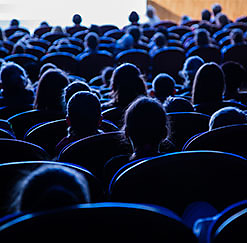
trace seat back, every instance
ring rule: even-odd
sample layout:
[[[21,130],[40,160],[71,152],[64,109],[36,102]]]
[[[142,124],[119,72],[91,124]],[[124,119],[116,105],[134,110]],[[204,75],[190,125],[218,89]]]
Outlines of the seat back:
[[[157,74],[162,73],[166,73],[172,76],[175,80],[179,82],[181,78],[179,77],[178,72],[182,69],[185,59],[185,54],[183,49],[176,47],[167,47],[169,48],[162,49],[158,52],[154,56],[152,59],[152,75],[154,78]]]
[[[125,63],[130,63],[134,64],[140,69],[142,73],[148,75],[148,74],[150,70],[150,66],[151,62],[150,61],[150,57],[148,53],[144,50],[138,49],[129,49],[131,50],[126,50],[119,53],[115,58],[118,65]]]
[[[8,119],[12,127],[17,138],[22,139],[23,139],[25,134],[29,129],[35,125],[46,122],[60,119],[64,118],[64,115],[58,114],[53,114],[44,112],[37,110],[31,110],[25,112],[19,113],[13,116]]]
[[[210,131],[205,132],[194,137],[190,140],[187,143],[184,147],[183,150],[187,151],[196,150],[212,150],[228,152],[238,154],[245,157],[247,156],[247,152],[245,140],[246,140],[247,132],[247,125],[245,124],[243,125],[234,125],[226,126],[214,129]]]
[[[168,117],[170,122],[171,130],[171,134],[170,139],[175,145],[179,152],[180,151],[187,140],[196,134],[208,131],[210,116],[201,113],[191,112],[175,112],[173,113],[168,113]]]
[[[128,153],[130,150],[129,146],[124,144],[121,142],[122,138],[122,132],[111,132],[103,134],[91,136],[80,140],[69,145],[61,152],[58,158],[58,161],[75,163],[83,166],[89,170],[97,176],[101,178],[103,173],[104,165],[108,160],[114,156]]]
[[[112,55],[108,52],[104,51],[99,51],[99,52],[91,54],[87,54],[80,56],[77,57],[78,62],[78,66],[77,75],[78,75],[84,78],[88,81],[89,81],[94,77],[100,74],[103,69],[108,66],[114,66],[114,59]]]
[[[58,241],[63,240],[76,241],[79,239],[85,240],[87,238],[92,242],[98,242],[104,240],[111,243],[116,242],[158,242],[172,242],[176,243],[181,242],[196,242],[195,237],[189,229],[184,226],[179,218],[170,211],[166,209],[151,205],[130,204],[118,203],[99,203],[95,204],[82,204],[57,210],[24,215],[0,227],[0,239],[17,240],[25,239],[25,242],[30,242],[38,236],[40,240]]]
[[[58,68],[60,68],[65,71],[71,74],[76,74],[77,70],[77,62],[74,55],[70,53],[64,52],[56,52],[54,53],[50,53],[42,57],[40,61],[42,66],[43,65],[46,63],[51,63],[55,64]]]
[[[206,201],[220,211],[229,205],[235,202],[246,198],[245,186],[247,173],[247,164],[244,158],[233,154],[211,151],[192,151],[188,152],[180,152],[163,155],[135,163],[130,163],[121,174],[114,177],[109,187],[109,195],[110,201],[145,203],[150,203],[160,205],[169,208],[181,216],[188,205],[197,201]]]
[[[64,163],[51,161],[23,161],[21,162],[16,162],[4,163],[0,164],[0,198],[1,196],[0,205],[0,218],[10,213],[11,201],[14,200],[12,193],[14,193],[14,189],[18,181],[26,176],[31,172],[41,166],[49,165],[50,166],[56,165],[63,166],[76,170],[78,172],[83,174],[87,180],[90,192],[90,197],[92,202],[99,202],[104,200],[103,188],[100,182],[92,173],[85,169],[85,168],[68,163]]]

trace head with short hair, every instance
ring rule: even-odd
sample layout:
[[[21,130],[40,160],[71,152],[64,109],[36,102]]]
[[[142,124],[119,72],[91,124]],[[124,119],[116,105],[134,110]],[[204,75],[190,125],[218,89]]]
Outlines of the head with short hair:
[[[169,75],[165,73],[159,73],[154,79],[152,83],[152,88],[154,92],[154,96],[163,103],[166,99],[167,97],[172,96],[174,95],[175,91],[175,80]]]
[[[82,19],[80,15],[79,14],[75,14],[74,16],[73,14],[73,19],[72,20],[74,24],[79,25],[82,21]]]
[[[222,11],[222,6],[220,4],[216,3],[212,5],[212,9],[214,16],[215,16]]]
[[[205,29],[198,29],[195,34],[195,39],[196,43],[198,46],[207,45],[210,43],[210,36],[209,32]]]
[[[164,104],[165,109],[167,113],[176,112],[193,112],[194,110],[193,106],[190,101],[182,97],[171,97],[171,96],[167,98]]]
[[[13,204],[14,211],[29,212],[40,211],[52,209],[77,204],[90,202],[90,194],[87,181],[83,174],[78,172],[74,169],[65,166],[53,165],[43,165],[30,173],[20,181],[17,185],[15,189],[18,194]]]
[[[235,107],[225,107],[215,112],[211,117],[209,123],[209,130],[225,126],[237,124],[242,124],[247,123],[247,117],[245,113],[241,110]]]
[[[132,11],[129,16],[129,20],[133,25],[133,23],[137,23],[139,20],[139,16],[137,12],[136,11]]]
[[[94,50],[98,47],[99,41],[99,37],[97,33],[93,32],[89,32],[85,37],[84,41],[85,47],[87,47]]]
[[[142,146],[148,144],[157,146],[166,138],[168,134],[167,117],[166,113],[163,107],[159,102],[154,99],[146,97],[140,97],[133,102],[128,108],[125,113],[124,118],[124,129],[126,133],[128,138],[133,142],[134,147]]]
[[[12,19],[10,22],[10,26],[13,27],[18,27],[19,25],[19,20],[15,19]]]
[[[140,39],[141,33],[141,32],[138,26],[130,26],[128,29],[128,34],[132,35],[133,38],[135,43]]]
[[[225,86],[224,74],[221,68],[218,64],[217,64],[213,62],[209,63],[206,63],[200,67],[196,74],[193,85],[192,92],[192,103],[195,104],[220,102],[222,101],[223,97],[224,86]]]
[[[201,19],[203,20],[210,21],[211,17],[211,12],[207,9],[203,9],[201,13]]]
[[[244,34],[242,30],[237,28],[238,29],[235,29],[231,30],[230,35],[230,37],[233,45],[234,44],[243,43],[244,41]]]
[[[118,106],[124,108],[127,106],[134,100],[139,96],[147,94],[146,87],[143,79],[142,79],[140,70],[133,64],[127,63],[126,63],[119,66],[113,71],[111,83],[113,102]]]
[[[165,46],[167,46],[168,42],[166,36],[160,32],[157,33],[156,32],[152,38],[154,41],[157,47],[161,48]]]
[[[67,106],[67,119],[69,120],[70,132],[72,132],[72,131],[78,136],[84,137],[89,136],[95,134],[100,124],[101,118],[101,105],[99,100],[96,95],[90,92],[86,91],[79,91],[74,94],[69,100]]]
[[[228,18],[225,14],[219,13],[218,15],[217,13],[216,20],[216,24],[221,28],[222,28],[226,25],[230,23],[229,19]]]

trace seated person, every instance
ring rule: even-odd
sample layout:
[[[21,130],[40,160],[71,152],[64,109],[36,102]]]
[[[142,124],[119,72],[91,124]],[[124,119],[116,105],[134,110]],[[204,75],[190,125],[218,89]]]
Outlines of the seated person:
[[[193,112],[194,110],[193,106],[190,101],[182,97],[170,97],[172,96],[168,97],[164,103],[164,106],[167,113],[176,112]]]
[[[77,32],[80,31],[86,30],[87,29],[86,27],[81,25],[82,19],[80,15],[78,14],[74,14],[72,20],[74,24],[74,26],[68,27],[66,28],[66,32],[70,34],[71,35],[72,35]]]
[[[155,34],[154,35],[151,40],[150,43],[151,48],[149,52],[149,54],[151,57],[155,55],[157,52],[163,48],[167,47],[168,43],[168,41],[166,37],[163,33],[159,32]]]
[[[237,124],[243,124],[247,123],[247,117],[244,111],[241,110],[235,107],[225,107],[215,112],[211,117],[209,123],[209,130],[225,126]]]
[[[13,197],[13,202],[11,206],[11,211],[18,212],[24,212],[28,213],[38,211],[53,209],[61,207],[83,203],[90,203],[90,194],[87,181],[83,174],[78,172],[74,169],[63,166],[49,165],[44,165],[39,167],[33,171],[16,183],[12,197]]]
[[[58,155],[65,147],[71,143],[81,139],[89,136],[94,135],[101,133],[98,129],[100,127],[102,119],[101,112],[101,105],[99,100],[95,95],[90,92],[86,91],[81,91],[74,94],[69,100],[67,106],[67,112],[66,119],[68,126],[68,136],[64,138],[57,144],[56,149]]]
[[[162,103],[170,96],[174,96],[175,92],[176,92],[175,87],[175,80],[169,75],[165,73],[159,73],[154,79],[152,83],[152,90],[150,93],[151,96],[156,98]]]

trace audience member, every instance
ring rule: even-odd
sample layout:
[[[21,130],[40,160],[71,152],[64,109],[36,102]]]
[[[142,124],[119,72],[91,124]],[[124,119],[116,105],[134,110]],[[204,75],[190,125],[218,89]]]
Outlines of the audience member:
[[[134,39],[132,35],[125,33],[127,34],[124,34],[121,38],[116,41],[115,45],[115,49],[114,51],[115,55],[116,55],[121,52],[127,50],[132,49],[134,46]]]
[[[78,172],[74,169],[63,166],[49,165],[45,165],[36,169],[31,172],[26,176],[16,183],[16,185],[14,189],[13,202],[11,206],[11,211],[18,212],[24,212],[28,213],[58,208],[61,207],[83,203],[90,203],[90,193],[87,181],[83,174]]]
[[[93,32],[89,32],[85,37],[84,42],[84,46],[85,48],[83,53],[96,53],[98,51],[99,37],[97,33]]]
[[[12,62],[8,62],[2,64],[0,72],[0,77],[2,88],[2,90],[0,100],[0,106],[3,107],[3,106],[18,107],[32,106],[34,99],[34,95],[33,91],[31,87],[31,82],[28,78],[26,71],[19,65]]]
[[[167,98],[164,103],[164,106],[167,113],[176,112],[193,112],[194,110],[193,106],[190,101],[182,97],[171,97],[171,96]]]
[[[247,78],[246,73],[246,69],[240,64],[236,62],[230,61],[222,64],[222,66],[221,66],[224,73],[225,79],[225,84],[224,99],[227,100],[233,100],[238,102],[242,102],[242,97],[240,93],[239,92],[240,87],[241,89],[242,84],[246,83],[247,80],[245,79]]]
[[[130,27],[129,26],[127,33],[131,35],[132,35],[134,42],[133,46],[134,48],[147,50],[149,49],[147,44],[142,41],[142,34],[140,28],[138,26],[134,26],[134,25]]]
[[[207,9],[203,9],[201,13],[201,18],[203,21],[207,21],[210,22],[211,18],[211,12]]]
[[[218,29],[222,29],[223,28],[228,24],[230,23],[230,21],[227,16],[227,15],[220,13],[218,14],[217,14],[215,19],[215,23],[218,28]]]
[[[148,19],[148,23],[152,26],[153,26],[158,23],[160,22],[160,18],[157,15],[154,7],[150,5],[148,5],[147,8],[146,15]]]
[[[211,6],[213,14],[213,17],[212,22],[215,23],[215,20],[216,16],[222,12],[222,6],[220,4],[216,3]]]
[[[237,28],[235,29],[234,29],[230,32],[231,44],[235,45],[239,44],[243,44],[245,43],[244,39],[244,35],[242,30]]]
[[[152,83],[152,90],[150,94],[151,96],[156,98],[162,103],[170,96],[174,96],[175,92],[176,92],[175,87],[175,80],[169,75],[165,73],[159,73],[154,79]]]
[[[57,69],[50,69],[45,72],[42,75],[39,80],[34,103],[34,108],[48,113],[63,114],[64,112],[62,98],[63,89],[69,84],[69,80],[65,73],[61,70]]]
[[[96,95],[92,94],[91,92],[85,91],[79,91],[74,94],[69,100],[67,104],[67,112],[66,119],[68,126],[68,135],[59,142],[56,147],[57,154],[62,151],[65,147],[71,143],[83,138],[93,135],[99,134],[101,133],[98,129],[100,125],[102,120],[101,111],[101,105],[99,100]]]
[[[80,15],[78,14],[74,14],[72,20],[72,21],[74,24],[74,26],[68,27],[66,28],[66,32],[70,34],[71,35],[72,35],[77,32],[80,31],[86,30],[87,28],[83,26],[81,26],[82,19]]]
[[[191,96],[192,86],[193,88],[193,83],[197,70],[204,64],[204,60],[198,56],[193,56],[188,58],[187,58],[184,63],[182,71],[179,72],[180,75],[184,80],[182,88],[177,92],[177,94],[189,96]]]
[[[195,41],[197,46],[203,46],[211,44],[210,37],[210,36],[209,32],[205,29],[198,29],[195,34]]]
[[[152,58],[157,52],[158,54],[159,50],[166,48],[168,46],[168,42],[165,35],[159,32],[157,33],[155,33],[150,42],[150,45],[148,46],[151,46],[149,53],[149,54]]]
[[[237,124],[243,124],[247,123],[247,117],[245,113],[241,110],[235,107],[225,107],[217,111],[213,114],[212,115],[209,122],[209,130],[225,126]]]

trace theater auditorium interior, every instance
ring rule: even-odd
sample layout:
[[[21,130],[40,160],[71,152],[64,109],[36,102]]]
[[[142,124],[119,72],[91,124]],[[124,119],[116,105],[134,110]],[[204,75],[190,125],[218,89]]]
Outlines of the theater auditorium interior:
[[[34,242],[40,240],[47,242],[57,242],[63,240],[70,242],[162,242],[192,242],[205,243],[246,242],[247,208],[247,10],[244,0],[127,0],[123,1],[105,0],[73,0],[65,2],[54,1],[0,0],[0,242]]]

